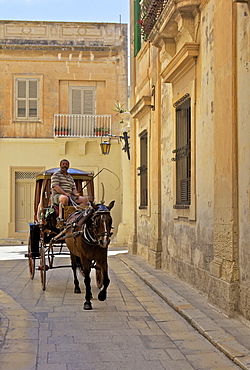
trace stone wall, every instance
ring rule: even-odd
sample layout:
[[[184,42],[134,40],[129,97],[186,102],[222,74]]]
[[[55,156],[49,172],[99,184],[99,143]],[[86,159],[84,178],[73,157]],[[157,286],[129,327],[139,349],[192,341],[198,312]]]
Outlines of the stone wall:
[[[130,242],[131,251],[142,255],[154,266],[172,273],[206,294],[211,302],[217,305],[229,315],[239,312],[249,319],[249,268],[250,264],[249,251],[249,177],[249,150],[250,146],[249,125],[250,108],[249,101],[249,18],[250,14],[249,3],[237,3],[226,0],[176,1],[169,0],[153,29],[134,60],[132,92],[132,114],[134,118],[134,167],[138,168],[140,161],[138,138],[142,129],[147,128],[150,134],[148,164],[148,184],[149,204],[146,210],[140,210],[138,203],[140,187],[138,177],[134,176],[134,190],[138,196],[134,201],[134,216]],[[174,207],[176,200],[176,168],[172,152],[175,148],[176,127],[174,103],[180,99],[188,93],[191,100],[191,201],[188,207]],[[154,84],[156,94],[153,99],[151,89]],[[154,99],[155,109],[151,108]]]

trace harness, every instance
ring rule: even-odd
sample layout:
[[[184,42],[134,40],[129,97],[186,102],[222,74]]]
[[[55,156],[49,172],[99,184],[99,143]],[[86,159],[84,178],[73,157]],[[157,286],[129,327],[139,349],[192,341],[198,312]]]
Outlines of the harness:
[[[77,217],[71,222],[67,222],[65,228],[56,236],[50,241],[54,242],[59,240],[68,238],[73,237],[75,246],[76,246],[76,238],[81,235],[85,243],[92,246],[99,246],[99,241],[98,241],[101,236],[105,238],[103,239],[110,237],[112,234],[107,231],[106,222],[103,222],[104,227],[104,231],[98,233],[98,227],[97,222],[98,218],[101,214],[101,219],[107,215],[110,211],[105,205],[101,204],[95,213],[93,208],[89,208],[85,210],[81,210],[77,209],[74,213],[76,214],[79,213]],[[78,224],[82,217],[84,217],[83,226],[81,230],[75,231]],[[92,224],[90,227],[88,221],[91,216]],[[69,234],[65,235],[68,230],[73,231]],[[76,204],[73,204],[76,209],[77,204],[73,201]]]
[[[103,236],[104,238],[110,236],[107,230],[105,222],[103,222],[104,227],[104,231],[102,232],[98,232],[97,228],[98,228],[97,222],[97,218],[100,214],[101,216],[101,220],[104,216],[110,212],[106,206],[102,204],[101,204],[96,212],[93,214],[92,219],[93,224],[92,225],[93,229],[93,233],[91,233],[91,231],[87,223],[84,224],[82,237],[85,242],[86,243],[92,245],[98,245],[99,243],[98,241],[99,237]],[[105,220],[104,220],[102,221],[107,221]]]

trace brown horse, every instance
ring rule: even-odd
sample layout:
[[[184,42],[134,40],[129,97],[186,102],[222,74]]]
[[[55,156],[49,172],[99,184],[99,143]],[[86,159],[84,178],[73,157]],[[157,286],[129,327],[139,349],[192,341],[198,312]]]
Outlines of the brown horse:
[[[70,251],[72,268],[74,276],[75,293],[81,293],[76,272],[78,266],[84,276],[84,281],[86,290],[84,308],[86,310],[91,310],[92,308],[91,300],[92,296],[91,290],[90,277],[91,268],[96,268],[96,275],[97,285],[101,290],[98,295],[98,299],[103,302],[106,298],[108,285],[110,281],[108,275],[107,252],[110,240],[112,225],[112,218],[109,211],[113,208],[115,201],[113,201],[107,206],[103,204],[95,205],[92,202],[90,207],[88,207],[86,211],[76,211],[69,216],[66,223],[66,234],[65,239],[67,247]]]

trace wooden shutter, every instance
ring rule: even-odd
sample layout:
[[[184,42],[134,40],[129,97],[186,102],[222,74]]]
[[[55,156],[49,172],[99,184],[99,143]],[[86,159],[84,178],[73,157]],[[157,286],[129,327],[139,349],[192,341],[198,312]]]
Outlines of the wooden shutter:
[[[18,86],[17,91],[18,98],[22,99],[20,98],[26,99],[26,82],[28,81],[22,80],[18,80],[17,82]]]
[[[176,201],[175,208],[186,207],[190,206],[191,198],[191,111],[189,94],[186,99],[180,100],[180,104],[176,104],[176,149],[172,151],[176,157],[171,159],[176,162]]]
[[[26,80],[18,80],[17,83],[17,117],[20,118],[25,118],[26,116]]]
[[[135,58],[141,48],[141,31],[138,21],[139,23],[140,17],[140,0],[134,0],[134,56]]]
[[[38,90],[37,88],[38,84],[36,80],[30,80],[29,83],[29,101],[28,114],[30,118],[34,117],[32,118],[38,117]]]
[[[18,79],[17,82],[16,87],[17,85],[16,92],[17,97],[16,102],[16,114],[17,118],[29,119],[30,118],[38,118],[38,80],[24,79]]]
[[[77,89],[72,89],[72,114],[82,114],[82,110],[81,95],[81,90]]]
[[[95,115],[95,92],[94,88],[78,87],[72,87],[70,90],[70,100],[71,98],[70,105],[70,114]]]
[[[86,114],[93,115],[94,113],[94,91],[92,90],[83,90],[83,109],[84,113],[82,114]]]

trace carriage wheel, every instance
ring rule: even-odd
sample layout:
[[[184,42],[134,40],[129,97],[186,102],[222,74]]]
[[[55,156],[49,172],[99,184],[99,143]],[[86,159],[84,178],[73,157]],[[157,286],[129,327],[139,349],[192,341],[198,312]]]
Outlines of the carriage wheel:
[[[31,247],[31,241],[29,236],[28,245],[28,261],[30,277],[33,281],[34,278],[35,272],[35,257],[32,256]]]
[[[40,270],[41,279],[42,289],[45,290],[46,286],[46,269],[47,271],[45,260],[45,249],[43,243],[40,243],[40,266],[39,270]]]

